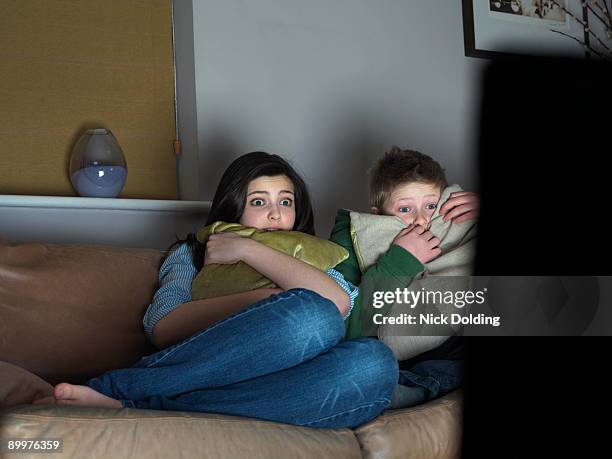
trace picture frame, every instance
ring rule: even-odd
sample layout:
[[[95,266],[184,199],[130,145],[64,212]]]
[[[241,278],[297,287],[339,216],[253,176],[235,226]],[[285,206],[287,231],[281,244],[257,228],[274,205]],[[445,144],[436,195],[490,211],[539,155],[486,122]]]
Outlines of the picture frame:
[[[536,16],[532,11],[523,11],[522,4],[528,2],[507,0],[462,0],[464,42],[465,56],[470,57],[490,59],[502,57],[509,58],[525,55],[559,55],[571,57],[585,57],[585,48],[580,44],[586,39],[583,27],[557,7],[549,12],[549,17]],[[580,0],[562,0],[566,2],[577,1],[580,10]]]

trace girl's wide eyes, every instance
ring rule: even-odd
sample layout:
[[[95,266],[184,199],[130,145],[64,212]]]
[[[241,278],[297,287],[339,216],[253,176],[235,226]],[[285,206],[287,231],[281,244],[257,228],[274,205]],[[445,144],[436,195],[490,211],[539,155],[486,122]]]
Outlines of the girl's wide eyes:
[[[266,203],[264,199],[259,198],[255,198],[250,201],[251,206],[262,206],[266,205]],[[288,198],[285,198],[280,201],[280,205],[285,206],[292,206],[293,202],[293,200]]]

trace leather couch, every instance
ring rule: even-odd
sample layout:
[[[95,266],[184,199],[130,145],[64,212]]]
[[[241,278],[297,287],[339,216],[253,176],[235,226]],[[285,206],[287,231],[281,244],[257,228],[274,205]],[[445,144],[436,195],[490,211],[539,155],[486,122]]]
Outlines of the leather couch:
[[[64,381],[79,383],[110,369],[130,366],[143,356],[157,351],[146,339],[140,322],[155,290],[162,251],[101,246],[34,244],[12,244],[0,240],[0,439],[62,439],[63,451],[51,457],[166,458],[170,457],[253,458],[454,458],[460,455],[462,415],[462,393],[456,391],[434,401],[412,408],[386,411],[376,419],[355,429],[317,429],[218,414],[31,404],[34,399],[51,394],[53,384]],[[9,453],[0,448],[0,457],[14,457]]]

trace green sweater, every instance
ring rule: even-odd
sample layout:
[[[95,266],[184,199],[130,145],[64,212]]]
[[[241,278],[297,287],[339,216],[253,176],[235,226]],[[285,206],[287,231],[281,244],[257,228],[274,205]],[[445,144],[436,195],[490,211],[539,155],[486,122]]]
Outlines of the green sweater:
[[[345,322],[345,339],[377,335],[377,327],[373,324],[371,319],[374,313],[380,313],[385,314],[391,306],[384,307],[380,309],[374,309],[371,303],[373,291],[393,291],[397,288],[404,288],[415,275],[424,270],[424,265],[409,252],[397,245],[392,245],[386,253],[379,259],[377,263],[369,268],[362,274],[359,267],[351,236],[350,211],[341,208],[337,214],[334,227],[331,233],[330,240],[344,247],[349,253],[349,257],[334,268],[343,274],[344,278],[355,285],[359,285],[359,295],[355,302],[351,315]]]

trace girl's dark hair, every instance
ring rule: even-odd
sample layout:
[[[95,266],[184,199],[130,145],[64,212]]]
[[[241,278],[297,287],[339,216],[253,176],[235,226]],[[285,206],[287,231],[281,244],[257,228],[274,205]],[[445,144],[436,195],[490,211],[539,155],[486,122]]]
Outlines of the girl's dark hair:
[[[293,230],[314,235],[314,217],[310,198],[306,184],[289,163],[278,155],[258,151],[242,155],[232,162],[225,171],[216,190],[206,222],[206,226],[217,221],[232,223],[239,222],[245,207],[248,186],[251,181],[262,176],[270,176],[285,175],[291,180],[294,186],[294,197],[296,216]],[[176,245],[186,242],[192,250],[193,264],[198,272],[203,268],[205,247],[197,239],[196,234],[190,232],[184,240],[178,240],[168,248],[168,252]]]

